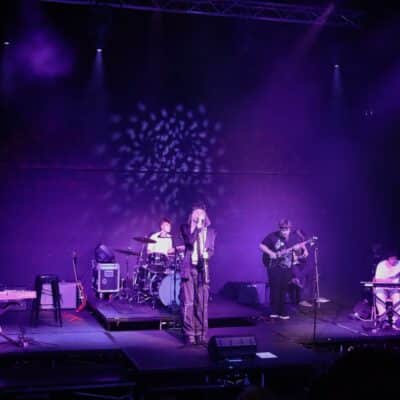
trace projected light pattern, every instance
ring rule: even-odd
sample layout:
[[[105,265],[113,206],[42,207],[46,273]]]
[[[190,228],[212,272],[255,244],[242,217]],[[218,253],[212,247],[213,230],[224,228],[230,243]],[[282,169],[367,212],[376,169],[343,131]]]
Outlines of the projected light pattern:
[[[97,147],[97,154],[110,157],[109,164],[113,172],[107,177],[113,192],[107,195],[118,199],[113,205],[113,212],[127,216],[131,213],[133,204],[146,204],[150,215],[159,215],[164,213],[173,217],[181,217],[187,213],[192,201],[199,199],[211,205],[215,203],[217,197],[223,190],[215,184],[215,172],[221,168],[221,161],[224,151],[219,137],[222,123],[210,121],[205,105],[199,105],[194,111],[178,103],[172,110],[165,108],[155,111],[149,110],[144,103],[137,103],[135,111],[127,115],[113,114],[110,119],[110,143]]]

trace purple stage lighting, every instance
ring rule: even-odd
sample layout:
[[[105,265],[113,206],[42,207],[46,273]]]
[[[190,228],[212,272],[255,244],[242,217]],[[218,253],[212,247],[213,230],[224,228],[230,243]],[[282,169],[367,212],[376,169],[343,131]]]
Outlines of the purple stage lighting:
[[[3,44],[5,46],[9,46],[10,44],[10,42],[8,41],[4,41]]]
[[[103,49],[102,51],[102,48],[98,48],[96,49],[97,53],[102,53]]]
[[[334,67],[336,69],[340,68],[340,65],[339,64],[335,64]]]

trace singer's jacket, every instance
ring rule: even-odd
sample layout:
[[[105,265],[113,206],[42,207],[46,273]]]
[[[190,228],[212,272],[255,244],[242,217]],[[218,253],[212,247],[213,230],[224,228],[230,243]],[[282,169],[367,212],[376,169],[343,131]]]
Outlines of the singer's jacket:
[[[200,229],[195,228],[193,232],[190,232],[190,224],[182,224],[181,227],[181,232],[185,247],[185,252],[184,257],[181,268],[181,279],[188,279],[190,276],[190,269],[193,267],[192,262],[191,263],[194,244],[197,239]],[[205,244],[205,248],[208,252],[210,259],[214,253],[214,246],[216,234],[213,228],[207,227],[207,230]],[[199,263],[198,268],[201,269],[201,265]]]

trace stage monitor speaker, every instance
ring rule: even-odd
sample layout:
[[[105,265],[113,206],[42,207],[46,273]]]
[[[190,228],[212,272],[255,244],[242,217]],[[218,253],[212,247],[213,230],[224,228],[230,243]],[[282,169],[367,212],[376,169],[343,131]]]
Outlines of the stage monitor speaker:
[[[256,356],[257,349],[257,345],[255,336],[250,335],[244,336],[227,335],[223,336],[212,336],[208,344],[208,351],[211,358],[216,361],[221,360],[238,359],[245,359],[252,358]]]

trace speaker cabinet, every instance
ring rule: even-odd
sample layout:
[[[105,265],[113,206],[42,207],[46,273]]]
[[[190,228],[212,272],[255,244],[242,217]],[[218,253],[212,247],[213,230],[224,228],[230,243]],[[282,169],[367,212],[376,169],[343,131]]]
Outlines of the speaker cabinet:
[[[253,282],[231,281],[226,283],[220,292],[222,296],[246,305],[252,305],[265,304],[269,303],[269,285],[264,282]]]
[[[237,301],[241,304],[248,305],[253,305],[266,304],[269,296],[269,286],[264,283],[260,282],[256,282],[252,283],[244,284],[240,289]]]
[[[77,306],[77,290],[75,282],[63,282],[63,281],[59,283],[60,293],[61,298],[60,301],[62,309],[75,309]],[[53,301],[50,284],[44,284],[42,289],[41,304],[41,309],[53,309]]]
[[[118,263],[93,263],[92,288],[98,293],[117,293],[120,289],[120,267]]]
[[[208,347],[208,351],[211,358],[216,361],[237,358],[243,359],[248,358],[255,358],[257,350],[257,345],[255,336],[250,335],[246,336],[235,336],[214,336],[209,340]]]

